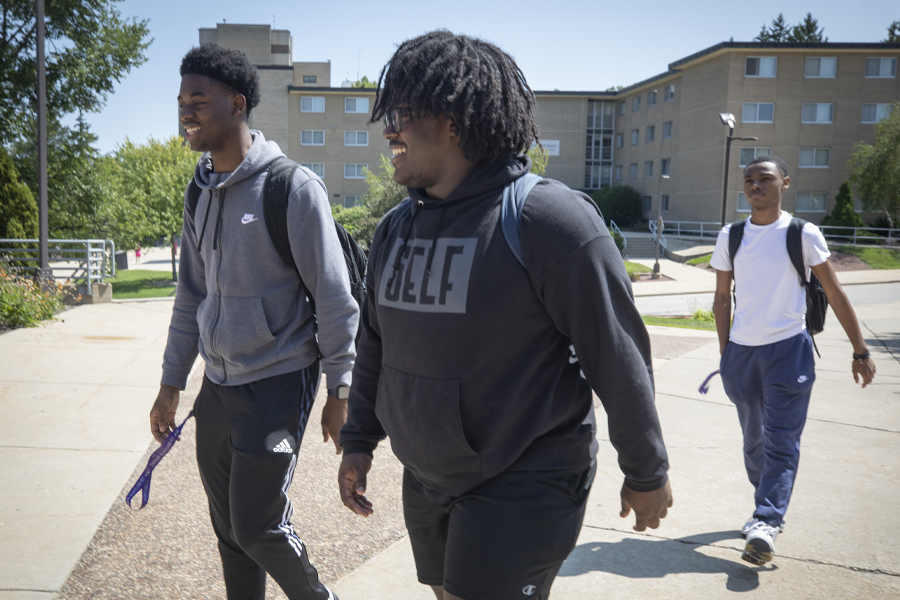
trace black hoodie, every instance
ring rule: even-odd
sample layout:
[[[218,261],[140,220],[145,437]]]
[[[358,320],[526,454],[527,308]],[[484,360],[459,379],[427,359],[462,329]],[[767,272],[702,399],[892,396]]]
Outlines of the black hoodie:
[[[345,453],[370,453],[381,439],[389,435],[394,453],[424,486],[454,498],[502,472],[564,470],[589,466],[591,458],[592,387],[607,410],[610,436],[630,488],[645,492],[665,485],[668,462],[655,407],[649,338],[632,298],[630,281],[610,234],[587,196],[546,178],[530,192],[519,223],[524,269],[509,248],[500,226],[500,205],[503,187],[529,171],[531,161],[522,156],[509,162],[479,167],[444,200],[429,199],[423,189],[408,189],[411,197],[384,218],[376,229],[369,260],[367,301],[362,313],[363,333],[354,367],[348,419],[340,438]]]

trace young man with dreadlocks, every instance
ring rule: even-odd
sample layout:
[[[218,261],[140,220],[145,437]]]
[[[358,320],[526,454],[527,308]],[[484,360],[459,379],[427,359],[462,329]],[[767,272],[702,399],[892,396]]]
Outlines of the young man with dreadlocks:
[[[552,582],[576,542],[595,470],[596,443],[592,388],[608,413],[610,437],[625,475],[621,516],[635,509],[637,531],[658,527],[672,501],[666,453],[655,409],[649,338],[635,306],[625,268],[600,214],[588,197],[548,178],[537,183],[528,196],[519,223],[523,268],[501,230],[501,199],[505,187],[529,173],[530,160],[521,154],[538,138],[533,95],[512,57],[485,41],[438,31],[402,43],[382,73],[371,119],[385,118],[384,134],[393,153],[394,179],[407,187],[410,197],[385,216],[376,231],[370,253],[368,299],[362,315],[363,331],[351,389],[348,421],[341,433],[344,456],[338,477],[344,505],[364,517],[374,511],[364,494],[374,446],[387,435],[405,469],[403,483],[404,512],[420,582],[432,586],[439,600],[547,599]]]
[[[346,389],[350,382],[359,309],[351,294],[347,271],[322,180],[301,167],[293,175],[286,212],[288,239],[297,270],[285,265],[273,244],[264,219],[263,196],[268,169],[283,154],[276,144],[248,126],[249,113],[260,101],[258,74],[242,52],[207,43],[186,53],[181,66],[180,121],[191,149],[202,152],[192,181],[201,189],[192,208],[190,186],[186,196],[179,281],[163,364],[162,386],[150,414],[152,435],[161,443],[173,429],[179,397],[199,351],[205,363],[205,376],[194,407],[198,465],[217,538],[228,600],[263,600],[267,572],[292,600],[333,600],[334,596],[322,583],[291,523],[293,508],[287,495],[298,458],[299,447],[323,369],[329,391],[322,418],[323,438],[336,440],[346,415]]]

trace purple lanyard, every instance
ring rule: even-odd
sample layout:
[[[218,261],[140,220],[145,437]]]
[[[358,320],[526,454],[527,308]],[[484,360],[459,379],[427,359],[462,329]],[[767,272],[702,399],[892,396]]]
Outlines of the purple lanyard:
[[[179,438],[182,430],[189,419],[195,414],[192,409],[185,420],[168,435],[164,441],[156,451],[152,453],[144,470],[136,482],[127,495],[125,500],[127,505],[135,511],[142,509],[148,503],[152,472],[155,468],[174,445]],[[139,490],[142,491],[142,503],[136,510],[131,506],[131,502]]]
[[[709,390],[711,379],[721,372],[718,369],[706,377],[706,378],[701,385],[698,392],[702,395],[706,395]]]

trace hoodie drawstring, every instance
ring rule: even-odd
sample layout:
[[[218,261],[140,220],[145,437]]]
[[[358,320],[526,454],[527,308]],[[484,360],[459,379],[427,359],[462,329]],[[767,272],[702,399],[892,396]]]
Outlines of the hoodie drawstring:
[[[417,216],[424,206],[424,202],[420,200],[417,203],[417,210],[412,211],[412,217],[402,244],[397,253],[392,269],[391,277],[388,279],[386,289],[388,293],[389,293],[395,278],[399,270],[401,261],[407,247],[412,231],[414,222]]]
[[[199,251],[201,247],[208,219],[213,197],[213,190],[211,189],[207,191],[209,191],[209,197],[203,225],[201,231],[201,233],[199,237],[197,246]]]

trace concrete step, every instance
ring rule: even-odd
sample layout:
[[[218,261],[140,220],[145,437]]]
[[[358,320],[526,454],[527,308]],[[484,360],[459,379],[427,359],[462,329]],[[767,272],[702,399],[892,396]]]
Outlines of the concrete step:
[[[656,251],[656,246],[652,238],[639,238],[629,237],[627,243],[625,250],[625,258],[651,258],[655,257]]]

